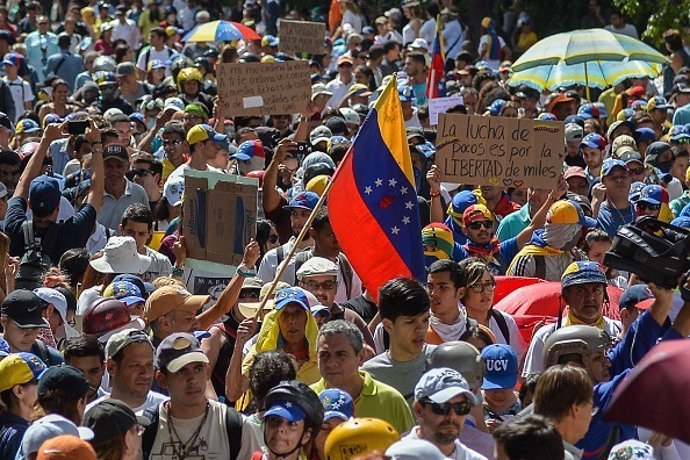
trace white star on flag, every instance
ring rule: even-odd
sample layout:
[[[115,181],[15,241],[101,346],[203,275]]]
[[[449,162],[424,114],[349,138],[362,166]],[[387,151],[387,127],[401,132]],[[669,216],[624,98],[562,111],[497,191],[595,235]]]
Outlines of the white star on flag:
[[[378,187],[382,186],[383,182],[384,181],[380,178],[377,178],[375,182],[376,186]]]
[[[292,403],[290,402],[286,402],[285,405],[286,408],[290,408],[292,407]]]
[[[397,183],[397,181],[393,178],[389,180],[389,186],[394,187]]]
[[[410,218],[408,216],[404,216],[402,220],[402,223],[405,224],[409,224],[410,222]]]
[[[370,186],[366,186],[364,192],[367,194],[371,194],[372,192],[372,187]]]
[[[407,187],[401,187],[400,192],[401,190],[401,194],[405,195],[406,193],[407,195],[408,189]]]
[[[412,201],[407,201],[405,205],[406,209],[410,210],[413,209],[414,205]]]
[[[400,230],[396,227],[398,226],[395,226],[391,228],[391,233],[395,235],[397,235],[398,234]]]

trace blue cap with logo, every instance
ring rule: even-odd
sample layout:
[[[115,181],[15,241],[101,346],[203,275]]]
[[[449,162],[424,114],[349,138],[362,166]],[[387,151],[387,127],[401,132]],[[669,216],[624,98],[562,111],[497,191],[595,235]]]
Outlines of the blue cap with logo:
[[[294,303],[299,305],[307,311],[310,311],[310,307],[308,299],[304,291],[300,288],[293,287],[291,288],[284,288],[277,292],[274,298],[274,306],[275,310],[280,310],[289,304]]]
[[[519,366],[517,356],[515,352],[510,345],[502,344],[493,344],[484,348],[481,353],[486,369],[482,386],[482,390],[501,389],[512,389],[517,385]]]
[[[319,398],[324,408],[324,421],[336,418],[346,421],[354,416],[354,403],[352,397],[346,392],[340,389],[335,388],[331,388],[323,391],[319,396]]]
[[[621,168],[627,172],[628,170],[626,163],[619,159],[608,158],[604,160],[601,171],[601,178],[606,177],[612,172],[614,168],[618,167]]]
[[[59,182],[56,178],[45,175],[41,175],[33,180],[30,185],[29,196],[29,202],[32,210],[43,216],[52,212],[58,207],[61,197]]]
[[[263,414],[263,418],[271,416],[276,416],[284,419],[290,422],[296,422],[305,419],[306,415],[304,411],[299,406],[288,401],[280,401],[275,403]]]
[[[311,211],[315,208],[317,203],[319,200],[319,195],[313,192],[307,192],[309,191],[300,193],[293,197],[287,205],[282,208],[285,209],[303,209]]]
[[[607,281],[605,273],[603,272],[598,263],[590,261],[577,261],[570,264],[565,270],[561,279],[561,286],[564,288],[576,285],[587,284],[601,284],[606,285]]]

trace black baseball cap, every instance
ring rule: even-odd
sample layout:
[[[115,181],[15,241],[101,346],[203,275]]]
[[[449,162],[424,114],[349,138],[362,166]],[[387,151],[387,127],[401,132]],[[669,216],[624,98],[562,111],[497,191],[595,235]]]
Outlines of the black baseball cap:
[[[200,346],[199,340],[193,335],[188,333],[173,333],[161,342],[156,351],[155,364],[158,369],[164,369],[171,373],[175,373],[179,371],[186,365],[195,362],[209,363],[208,357],[203,352]]]
[[[147,426],[151,423],[147,417],[141,416],[137,416],[129,406],[123,402],[116,399],[106,399],[94,405],[84,416],[83,424],[94,432],[94,436],[90,443],[96,444],[100,444],[106,441],[122,437],[131,427],[138,424],[143,426]]]
[[[103,160],[105,161],[112,158],[128,163],[130,162],[130,158],[128,153],[126,149],[123,145],[117,144],[110,144],[105,147],[103,154]]]
[[[0,313],[7,316],[11,319],[21,328],[27,329],[32,328],[48,328],[49,324],[41,314],[43,308],[48,304],[31,291],[24,289],[16,289],[8,294],[0,306]]]
[[[10,119],[4,112],[0,112],[0,126],[4,127],[13,132],[15,131],[15,128],[13,123]]]
[[[90,385],[82,371],[74,367],[67,365],[49,367],[39,376],[38,391],[38,397],[42,399],[48,397],[51,390],[59,390],[68,400],[76,400],[81,398],[88,392]]]

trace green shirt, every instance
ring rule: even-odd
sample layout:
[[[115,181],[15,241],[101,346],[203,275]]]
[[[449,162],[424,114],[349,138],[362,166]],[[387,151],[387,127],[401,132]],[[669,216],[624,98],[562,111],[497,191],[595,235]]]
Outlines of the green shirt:
[[[500,242],[503,242],[518,236],[520,232],[529,226],[531,219],[529,209],[529,204],[526,204],[517,211],[510,214],[503,218],[498,226],[496,234]]]
[[[400,393],[394,388],[374,379],[366,372],[360,370],[359,373],[364,379],[364,385],[360,394],[355,401],[355,417],[369,417],[381,419],[391,424],[398,432],[401,435],[407,432],[416,424],[411,411],[406,401]],[[328,388],[323,378],[310,387],[318,394]]]
[[[686,190],[681,196],[671,201],[670,206],[671,210],[673,213],[674,217],[678,217],[684,208],[690,201],[690,191]]]

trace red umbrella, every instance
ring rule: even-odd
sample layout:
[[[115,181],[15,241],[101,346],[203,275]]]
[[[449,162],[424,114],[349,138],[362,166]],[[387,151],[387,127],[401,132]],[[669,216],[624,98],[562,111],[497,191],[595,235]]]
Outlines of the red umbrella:
[[[497,303],[509,294],[519,288],[545,281],[541,279],[533,277],[507,276],[495,276],[496,286],[494,293],[494,303]]]
[[[686,393],[690,385],[690,340],[674,340],[663,342],[655,346],[634,368],[617,389],[608,408],[604,414],[604,420],[643,426],[681,440],[690,443],[690,403]]]
[[[560,310],[564,306],[561,297],[561,282],[553,281],[551,282],[538,282],[521,287],[511,292],[495,304],[494,308],[503,311],[512,315],[516,321],[524,340],[529,344],[534,330],[542,325],[555,322]],[[610,318],[618,319],[618,305],[620,296],[623,291],[615,286],[607,286],[607,291],[610,303],[610,308],[603,313]]]

